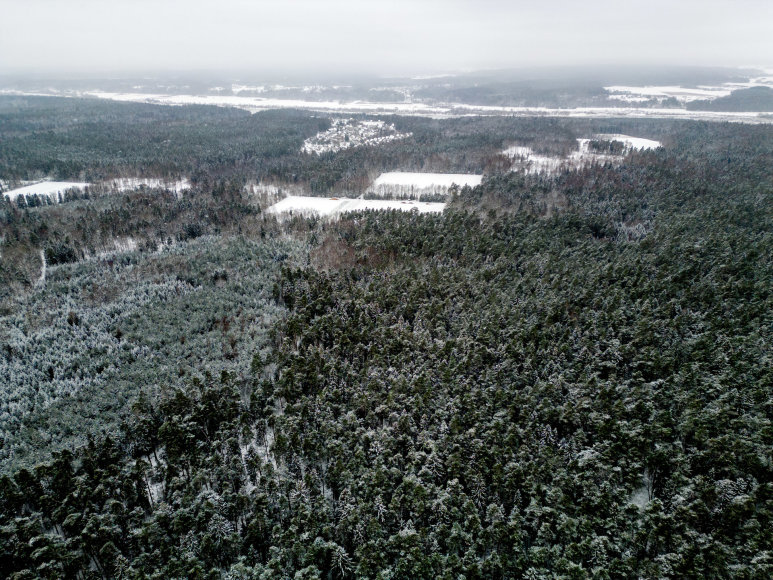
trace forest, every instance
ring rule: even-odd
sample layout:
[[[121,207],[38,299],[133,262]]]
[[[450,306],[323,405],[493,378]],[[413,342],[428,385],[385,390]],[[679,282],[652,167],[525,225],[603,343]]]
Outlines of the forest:
[[[42,176],[93,181],[119,176],[189,177],[193,187],[181,197],[154,187],[110,194],[95,188],[62,203],[0,200],[0,576],[11,578],[327,578],[770,578],[773,570],[773,126],[683,121],[474,117],[444,119],[386,118],[411,138],[317,155],[301,153],[303,140],[328,127],[331,120],[301,111],[249,113],[214,107],[166,107],[72,99],[0,97],[0,180],[13,185]],[[249,188],[256,182],[327,195],[360,195],[380,171],[483,172],[483,184],[452,191],[443,214],[389,211],[349,213],[336,220],[299,216],[278,220]],[[627,152],[620,164],[600,163],[535,174],[513,171],[502,151],[514,142],[544,154],[567,155],[584,136],[625,133],[662,141],[656,150]]]

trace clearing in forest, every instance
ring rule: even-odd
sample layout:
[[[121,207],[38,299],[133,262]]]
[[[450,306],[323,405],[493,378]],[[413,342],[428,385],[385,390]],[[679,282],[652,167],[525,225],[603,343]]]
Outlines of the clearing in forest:
[[[267,212],[273,214],[302,215],[306,216],[317,215],[321,217],[335,217],[345,212],[369,210],[386,210],[393,209],[403,211],[410,211],[415,210],[421,213],[440,213],[445,209],[446,203],[434,203],[403,200],[372,200],[330,197],[319,197],[289,196],[268,208]]]

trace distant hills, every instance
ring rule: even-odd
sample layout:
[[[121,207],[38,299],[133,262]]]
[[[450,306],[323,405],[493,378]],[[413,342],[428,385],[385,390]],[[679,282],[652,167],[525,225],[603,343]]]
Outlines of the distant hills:
[[[773,112],[773,89],[762,86],[747,88],[734,91],[729,95],[711,100],[698,100],[687,104],[687,110],[693,110],[727,112]]]

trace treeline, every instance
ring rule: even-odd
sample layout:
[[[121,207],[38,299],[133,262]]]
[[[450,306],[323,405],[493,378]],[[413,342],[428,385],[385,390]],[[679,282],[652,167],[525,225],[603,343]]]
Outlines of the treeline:
[[[773,112],[773,89],[766,86],[756,86],[743,89],[735,90],[729,95],[710,100],[699,100],[687,103],[686,108],[689,110],[694,110],[740,112]]]

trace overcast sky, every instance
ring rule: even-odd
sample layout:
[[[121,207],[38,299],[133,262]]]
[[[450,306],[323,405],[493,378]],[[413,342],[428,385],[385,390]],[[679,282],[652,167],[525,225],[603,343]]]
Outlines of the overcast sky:
[[[291,71],[316,70],[386,74],[411,74],[527,66],[593,64],[754,65],[773,66],[773,0],[277,0],[0,0],[0,73],[39,72],[114,72],[218,70]]]

